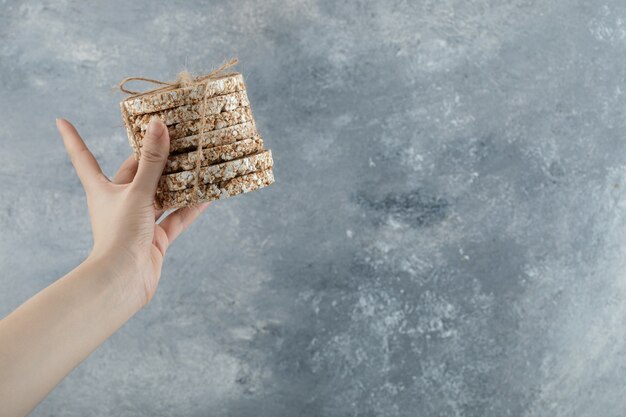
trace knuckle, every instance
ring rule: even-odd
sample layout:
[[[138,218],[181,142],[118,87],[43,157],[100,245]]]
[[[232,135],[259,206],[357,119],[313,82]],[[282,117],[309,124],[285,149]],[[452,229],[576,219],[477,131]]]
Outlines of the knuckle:
[[[155,163],[162,162],[167,157],[167,153],[162,147],[154,146],[147,146],[142,150],[141,159],[145,162],[151,163]]]

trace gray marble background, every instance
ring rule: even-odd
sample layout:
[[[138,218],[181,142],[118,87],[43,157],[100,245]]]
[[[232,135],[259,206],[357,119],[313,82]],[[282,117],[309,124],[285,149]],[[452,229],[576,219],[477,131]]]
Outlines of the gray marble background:
[[[626,412],[626,149],[626,4],[621,0],[516,0],[248,1],[0,1],[0,231],[0,316],[8,313],[27,298],[74,267],[89,251],[91,236],[84,195],[53,124],[58,115],[74,122],[109,175],[130,152],[117,105],[123,95],[110,89],[129,74],[170,80],[185,66],[195,73],[205,72],[232,56],[239,56],[260,131],[275,155],[276,184],[265,190],[214,204],[194,227],[171,248],[156,298],[69,376],[32,414],[39,416],[550,416],[624,416]]]

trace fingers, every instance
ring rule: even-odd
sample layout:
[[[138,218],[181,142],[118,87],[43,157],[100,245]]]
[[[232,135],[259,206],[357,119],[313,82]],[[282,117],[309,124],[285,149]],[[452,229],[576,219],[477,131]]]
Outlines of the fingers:
[[[156,210],[155,213],[155,222],[158,221],[165,212],[167,210]]]
[[[87,190],[93,187],[100,182],[108,182],[99,165],[93,155],[89,150],[73,125],[68,121],[64,119],[57,119],[57,127],[62,137],[65,147],[84,189]]]
[[[165,256],[169,243],[167,236],[163,229],[155,225],[153,239],[153,243],[158,250],[161,254],[161,256]]]
[[[190,206],[179,209],[169,215],[159,224],[166,234],[167,234],[169,245],[194,222],[198,217],[210,204],[209,202],[194,206]]]
[[[131,154],[122,164],[114,176],[113,183],[118,184],[126,184],[130,183],[133,179],[137,171],[138,163],[133,154]]]
[[[133,180],[133,185],[136,190],[147,196],[154,197],[159,180],[165,166],[169,152],[169,135],[165,124],[155,117],[150,120],[143,142],[137,172]]]

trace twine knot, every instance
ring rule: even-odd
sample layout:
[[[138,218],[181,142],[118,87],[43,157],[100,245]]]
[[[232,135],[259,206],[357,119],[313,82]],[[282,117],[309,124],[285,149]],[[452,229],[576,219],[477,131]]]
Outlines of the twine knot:
[[[177,82],[181,87],[187,87],[193,84],[194,83],[194,79],[189,71],[185,70],[182,71],[178,73]]]
[[[190,72],[186,70],[180,71],[175,81],[171,82],[162,81],[154,79],[142,77],[126,77],[118,84],[118,88],[123,92],[131,95],[129,98],[152,93],[171,90],[183,87],[187,87],[208,80],[218,78],[225,75],[224,71],[229,68],[235,65],[239,62],[237,58],[232,58],[217,69],[212,71],[208,74],[201,76],[193,77]],[[150,83],[162,85],[164,87],[158,87],[151,90],[143,91],[136,91],[127,89],[125,86],[130,81],[144,81]]]

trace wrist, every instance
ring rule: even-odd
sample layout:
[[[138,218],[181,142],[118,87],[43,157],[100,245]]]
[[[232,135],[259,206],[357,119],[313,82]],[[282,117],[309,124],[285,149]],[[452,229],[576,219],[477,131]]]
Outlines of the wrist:
[[[89,270],[89,274],[107,293],[113,303],[118,304],[134,312],[140,309],[145,304],[142,299],[140,289],[137,284],[138,280],[139,268],[136,262],[129,256],[122,253],[112,252],[103,253],[95,251],[92,251],[81,265]]]

